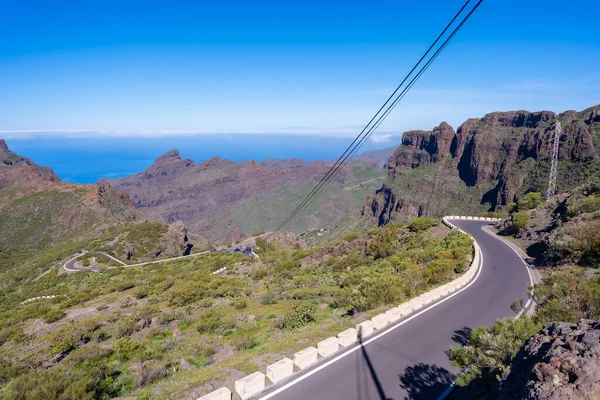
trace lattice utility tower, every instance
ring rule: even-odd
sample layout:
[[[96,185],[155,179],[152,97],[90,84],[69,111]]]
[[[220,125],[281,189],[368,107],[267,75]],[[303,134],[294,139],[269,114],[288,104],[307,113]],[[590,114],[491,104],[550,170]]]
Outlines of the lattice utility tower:
[[[555,194],[556,189],[557,167],[559,148],[560,137],[562,132],[560,120],[559,122],[557,119],[555,127],[554,142],[550,174],[548,187],[547,194],[547,200],[551,199]]]

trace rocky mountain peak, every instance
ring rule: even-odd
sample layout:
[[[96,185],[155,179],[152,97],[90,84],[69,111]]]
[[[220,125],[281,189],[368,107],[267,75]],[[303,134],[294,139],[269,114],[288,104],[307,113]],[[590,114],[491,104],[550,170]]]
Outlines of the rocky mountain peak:
[[[0,188],[3,188],[4,186],[16,184],[23,187],[40,187],[61,182],[60,178],[49,168],[40,166],[31,161],[29,158],[23,157],[9,150],[5,141],[0,139],[0,166],[5,167],[0,169]]]
[[[154,164],[155,165],[163,164],[164,163],[173,161],[177,161],[181,160],[181,158],[178,149],[174,149],[167,152],[155,159]]]

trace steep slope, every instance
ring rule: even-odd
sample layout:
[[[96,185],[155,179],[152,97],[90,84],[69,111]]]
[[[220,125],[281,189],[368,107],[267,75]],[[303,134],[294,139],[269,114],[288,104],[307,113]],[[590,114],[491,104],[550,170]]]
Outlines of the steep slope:
[[[256,231],[271,230],[288,215],[328,170],[331,165],[323,161],[305,162],[297,159],[277,160],[271,159],[260,163],[253,161],[239,163],[216,157],[197,165],[191,160],[181,158],[177,150],[172,150],[157,159],[147,170],[131,176],[110,181],[115,189],[129,194],[135,207],[152,218],[168,222],[181,220],[194,232],[201,232],[212,240],[235,240],[243,238]],[[351,163],[337,174],[330,184],[308,207],[306,213],[299,216],[287,229],[298,232],[313,227],[331,227],[358,219],[359,210],[366,195],[380,185],[383,179],[384,171],[369,163]]]
[[[491,113],[480,119],[469,119],[456,130],[444,122],[431,131],[410,131],[404,133],[401,145],[397,148],[388,161],[388,174],[382,188],[368,198],[363,208],[363,214],[375,217],[380,225],[392,220],[421,215],[436,215],[493,210],[509,203],[528,191],[545,192],[552,153],[552,139],[557,118],[561,121],[563,132],[560,138],[558,187],[559,192],[580,184],[588,177],[600,171],[598,153],[600,149],[600,105],[580,112],[568,111],[558,115],[548,111],[534,112],[519,111]]]
[[[28,159],[11,152],[4,141],[0,141],[0,271],[4,272],[42,254],[46,250],[70,240],[78,240],[98,236],[111,227],[117,226],[132,222],[141,222],[140,214],[132,207],[128,196],[113,190],[109,184],[97,185],[76,185],[63,182],[49,168],[40,166]]]
[[[585,184],[561,194],[531,210],[521,211],[529,216],[525,218],[526,225],[516,228],[515,223],[516,213],[511,215],[503,220],[498,226],[499,231],[507,236],[513,234],[519,243],[535,261],[537,265],[546,266],[568,264],[575,264],[585,266],[600,266],[600,176]]]

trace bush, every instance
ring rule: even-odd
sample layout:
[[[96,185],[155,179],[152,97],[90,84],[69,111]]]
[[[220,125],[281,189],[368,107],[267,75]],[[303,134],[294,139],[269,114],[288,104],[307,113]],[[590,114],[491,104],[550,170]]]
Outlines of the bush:
[[[208,333],[212,333],[216,331],[220,326],[220,321],[221,317],[216,311],[212,309],[208,309],[208,310],[204,312],[199,315],[198,320],[195,327],[200,334]]]
[[[307,301],[294,301],[291,306],[289,310],[285,313],[282,324],[282,329],[295,329],[304,326],[310,322],[315,320],[317,308],[315,304]]]
[[[568,216],[573,217],[585,213],[592,213],[596,211],[600,210],[600,196],[590,195],[590,196],[580,199],[571,202],[568,207]]]
[[[213,303],[213,299],[209,298],[205,299],[203,299],[198,302],[198,306],[201,308],[208,308],[212,307]]]
[[[241,310],[246,308],[248,304],[246,299],[239,299],[235,301],[234,301],[233,305],[237,310]]]
[[[56,309],[50,309],[43,317],[44,322],[47,323],[51,323],[55,322],[59,320],[64,316],[64,312],[62,310]]]
[[[398,241],[396,234],[393,229],[387,228],[382,229],[378,230],[372,235],[372,239],[369,244],[367,248],[367,253],[377,259],[389,257],[393,255],[396,249]]]
[[[530,192],[523,196],[518,200],[518,211],[525,211],[533,209],[539,206],[543,202],[541,197],[541,193],[535,192]]]
[[[233,338],[233,344],[237,350],[248,350],[254,347],[259,343],[256,337],[251,330],[245,329],[239,329]]]
[[[133,340],[129,337],[124,337],[114,342],[113,349],[118,359],[122,361],[125,361],[136,358],[137,353],[141,348],[141,344]]]
[[[262,296],[261,300],[261,304],[266,305],[272,305],[277,303],[278,302],[276,293],[271,292],[267,292]]]
[[[571,239],[564,244],[564,249],[567,253],[565,258],[570,259],[581,265],[588,266],[593,266],[600,263],[600,221],[597,220],[584,223],[573,228],[570,232]]]
[[[489,388],[495,385],[508,370],[512,359],[526,340],[535,334],[539,328],[529,317],[524,316],[518,319],[510,318],[497,320],[492,327],[481,327],[473,330],[467,344],[463,346],[457,346],[450,349],[450,358],[453,365],[462,369],[462,373],[456,378],[456,383],[461,386],[465,386],[476,379]]]
[[[135,324],[132,318],[128,317],[123,317],[114,324],[113,329],[113,336],[119,339],[132,334],[135,330]]]
[[[351,232],[347,234],[341,239],[347,242],[350,242],[360,237],[360,234],[357,232]]]
[[[421,232],[426,230],[433,226],[437,225],[438,224],[438,220],[434,218],[426,217],[417,217],[419,218],[414,218],[409,225],[409,229],[413,232]]]
[[[388,274],[383,275],[363,278],[357,289],[352,292],[351,297],[351,307],[361,311],[370,310],[380,305],[393,303],[397,300],[401,298],[401,290],[403,286],[399,277]]]
[[[524,212],[520,212],[518,213],[513,215],[512,220],[512,228],[515,235],[525,228],[529,223],[530,221],[530,215]]]
[[[535,287],[534,299],[537,304],[535,320],[541,324],[553,321],[565,321],[575,323],[582,319],[600,319],[600,276],[585,280],[583,268],[556,272],[552,274]]]

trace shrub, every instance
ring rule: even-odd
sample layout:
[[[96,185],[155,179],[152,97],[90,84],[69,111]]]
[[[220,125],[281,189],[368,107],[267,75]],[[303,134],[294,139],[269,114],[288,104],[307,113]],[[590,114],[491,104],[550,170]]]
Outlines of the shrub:
[[[64,312],[62,310],[56,309],[50,309],[43,317],[44,322],[47,323],[51,323],[55,322],[59,320],[64,316]]]
[[[256,337],[253,332],[247,329],[243,328],[244,329],[239,329],[235,335],[232,340],[233,344],[237,350],[248,350],[254,347],[259,343]]]
[[[402,285],[399,277],[388,274],[381,274],[383,275],[364,278],[358,286],[357,290],[353,291],[351,295],[351,304],[353,308],[362,311],[370,310],[380,305],[385,304],[393,303],[401,297],[401,291]]]
[[[525,211],[533,209],[539,206],[543,202],[541,197],[541,193],[535,192],[530,192],[518,199],[518,211]]]
[[[512,228],[515,235],[518,233],[528,225],[530,221],[530,215],[524,212],[520,212],[518,213],[513,215],[512,220]]]
[[[525,341],[536,333],[539,328],[529,317],[525,316],[517,319],[509,318],[497,320],[492,327],[481,327],[473,330],[467,344],[463,346],[457,346],[450,349],[450,357],[453,365],[462,368],[462,372],[455,381],[458,385],[465,386],[475,379],[480,379],[482,383],[488,387],[495,385],[508,370],[512,359]]]
[[[384,228],[379,230],[378,230],[372,235],[372,239],[369,244],[367,250],[368,254],[372,256],[376,259],[385,258],[393,255],[395,251],[396,247],[398,241],[395,233],[392,229],[388,228]]]
[[[582,319],[600,319],[600,277],[585,279],[583,269],[560,271],[552,274],[535,287],[534,298],[537,304],[535,320],[542,324],[552,321],[565,321],[575,323]]]
[[[590,195],[590,196],[580,199],[574,201],[569,204],[568,209],[568,216],[573,217],[585,213],[592,213],[600,209],[600,196]]]
[[[233,305],[237,310],[241,310],[246,308],[248,304],[246,299],[239,299],[235,301],[234,301]]]
[[[315,304],[307,301],[294,301],[291,306],[289,310],[285,313],[282,324],[282,329],[295,329],[304,326],[308,323],[315,320],[317,308]]]
[[[199,315],[198,320],[195,327],[200,334],[207,333],[213,333],[219,328],[220,324],[220,315],[213,309],[209,309]]]
[[[113,336],[119,339],[132,334],[135,330],[135,324],[132,318],[128,317],[123,317],[116,322],[113,327]]]
[[[205,299],[203,299],[198,302],[198,306],[202,308],[208,308],[212,307],[213,303],[213,299],[209,298]]]
[[[600,221],[596,220],[587,222],[572,229],[570,233],[571,239],[567,241],[564,247],[569,254],[567,255],[580,265],[592,266],[600,263]]]
[[[360,234],[357,232],[351,232],[347,234],[341,239],[347,242],[350,242],[360,237]]]
[[[275,304],[277,304],[277,296],[275,293],[271,292],[266,292],[262,297],[260,300],[260,303],[264,305]]]
[[[409,229],[413,232],[421,232],[426,230],[433,226],[437,225],[438,223],[437,219],[428,217],[417,217],[419,218],[414,218],[409,225]]]
[[[126,361],[134,358],[141,346],[139,342],[133,340],[129,337],[124,337],[114,342],[113,349],[118,359],[122,361]]]

